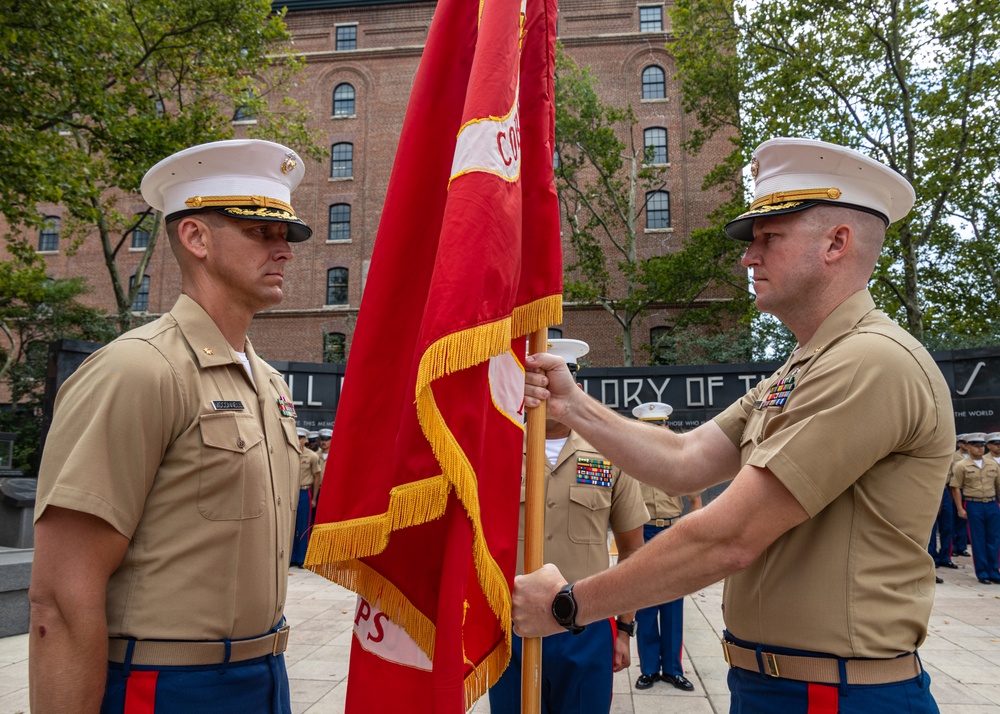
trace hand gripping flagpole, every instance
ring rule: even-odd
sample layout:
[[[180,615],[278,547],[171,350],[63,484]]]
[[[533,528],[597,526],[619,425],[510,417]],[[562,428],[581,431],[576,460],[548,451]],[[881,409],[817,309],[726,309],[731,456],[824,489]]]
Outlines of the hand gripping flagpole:
[[[543,564],[544,486],[545,430],[546,406],[544,401],[538,406],[527,410],[527,433],[525,481],[524,573],[530,573],[541,568]],[[542,638],[524,638],[522,646],[521,714],[540,714],[540,691]],[[547,351],[548,328],[544,327],[530,334],[529,353],[534,354]]]

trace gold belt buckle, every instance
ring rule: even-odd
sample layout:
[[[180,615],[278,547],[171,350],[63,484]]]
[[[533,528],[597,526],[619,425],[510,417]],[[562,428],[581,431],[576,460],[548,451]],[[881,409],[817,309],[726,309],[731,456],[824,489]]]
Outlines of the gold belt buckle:
[[[774,654],[770,653],[762,653],[762,657],[765,667],[767,675],[774,677],[780,677],[778,666]]]
[[[284,652],[286,648],[289,634],[290,626],[286,625],[278,630],[275,634],[273,647],[272,648],[272,655],[276,656]]]
[[[720,640],[724,650],[724,654],[727,665],[731,668],[733,667],[730,657],[728,646],[729,643],[723,638]]]

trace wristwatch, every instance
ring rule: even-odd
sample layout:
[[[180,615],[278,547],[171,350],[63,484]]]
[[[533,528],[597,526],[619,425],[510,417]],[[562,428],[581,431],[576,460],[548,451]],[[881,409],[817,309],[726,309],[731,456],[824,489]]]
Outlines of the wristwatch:
[[[558,592],[553,601],[551,610],[554,618],[558,623],[570,632],[574,634],[578,634],[585,630],[585,626],[576,625],[575,620],[578,610],[573,591],[575,583],[568,583]]]
[[[626,623],[616,617],[616,627],[619,632],[626,632],[630,638],[636,636],[636,622],[633,620],[632,622]]]

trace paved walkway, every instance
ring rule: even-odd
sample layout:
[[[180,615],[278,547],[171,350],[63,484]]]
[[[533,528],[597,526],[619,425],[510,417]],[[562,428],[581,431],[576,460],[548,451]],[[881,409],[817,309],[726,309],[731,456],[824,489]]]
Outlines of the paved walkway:
[[[932,687],[943,714],[1000,714],[1000,585],[982,586],[976,581],[969,558],[958,558],[961,569],[937,571],[947,581],[937,589],[929,636],[920,653],[932,679]],[[294,714],[339,714],[343,712],[355,595],[307,571],[292,569],[286,614],[293,625],[287,655]],[[688,694],[661,683],[646,691],[636,691],[632,685],[638,674],[638,659],[633,650],[633,667],[616,675],[612,714],[721,714],[729,710],[725,663],[718,643],[721,630],[721,585],[714,585],[685,599],[685,668],[696,689]],[[27,714],[27,635],[0,639],[0,714]],[[471,709],[478,714],[490,712],[486,696]]]

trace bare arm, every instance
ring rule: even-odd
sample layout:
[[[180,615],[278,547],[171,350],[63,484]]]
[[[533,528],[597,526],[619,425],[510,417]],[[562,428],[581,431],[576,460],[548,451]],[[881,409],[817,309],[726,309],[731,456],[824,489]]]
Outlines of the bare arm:
[[[747,465],[723,494],[703,509],[688,515],[619,565],[578,582],[573,590],[578,604],[577,624],[585,624],[619,613],[677,599],[748,566],[772,543],[784,533],[808,519],[808,514],[770,470]],[[523,637],[537,637],[562,631],[551,615],[551,603],[557,592],[566,582],[555,566],[548,564],[536,572],[516,578],[513,596],[513,616],[515,631]]]
[[[620,563],[627,559],[640,549],[644,543],[643,530],[641,526],[632,530],[621,532],[615,531],[614,535],[618,550],[618,562]],[[616,631],[615,649],[613,663],[613,671],[618,672],[630,666],[630,639],[626,632]],[[618,613],[618,617],[624,622],[633,622],[635,618],[635,611]]]
[[[30,589],[29,680],[31,711],[37,714],[89,713],[99,711],[104,692],[107,673],[108,634],[105,610],[106,590],[109,579],[124,557],[129,541],[108,523],[88,514],[50,506],[34,526],[35,549]]]
[[[702,496],[700,491],[699,493],[689,494],[687,496],[690,503],[690,511],[693,512],[699,510],[703,507]]]
[[[529,408],[539,405],[544,399],[547,403],[547,416],[568,425],[623,471],[674,496],[700,491],[709,486],[733,478],[740,468],[740,451],[714,422],[707,423],[690,432],[678,434],[658,426],[624,418],[584,393],[577,387],[563,361],[552,355],[542,353],[529,356],[526,362],[525,406]]]
[[[952,498],[956,506],[957,514],[959,518],[966,518],[967,514],[963,506],[961,490],[957,487],[949,487]]]

